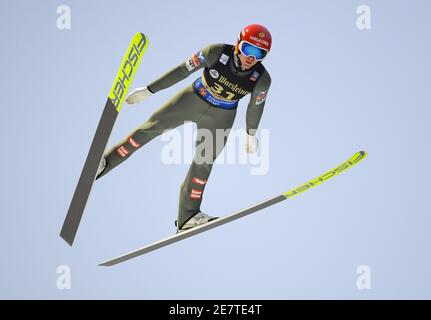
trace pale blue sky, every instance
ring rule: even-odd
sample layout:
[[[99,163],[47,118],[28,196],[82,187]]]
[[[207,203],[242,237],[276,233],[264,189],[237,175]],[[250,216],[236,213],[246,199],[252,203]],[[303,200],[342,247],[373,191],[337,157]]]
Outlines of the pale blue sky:
[[[0,298],[83,298],[180,299],[399,298],[431,298],[431,281],[429,192],[430,82],[430,3],[426,1],[248,1],[242,9],[228,2],[154,1],[10,1],[0,1],[1,132],[0,248],[2,252],[0,271]],[[265,62],[273,81],[260,127],[270,131],[270,166],[267,176],[251,176],[248,166],[215,166],[207,186],[202,209],[213,215],[227,214],[288,190],[337,165],[359,150],[368,150],[368,158],[361,164],[318,188],[246,218],[112,268],[96,267],[100,262],[157,240],[174,232],[179,187],[187,172],[188,165],[164,165],[159,158],[165,143],[157,139],[135,154],[131,159],[94,186],[74,247],[68,247],[58,235],[115,74],[131,37],[138,30],[148,35],[151,43],[131,87],[143,86],[178,64],[199,49],[211,43],[233,43],[242,27],[255,22],[266,24],[273,34],[273,49]],[[197,77],[193,76],[179,84],[156,94],[143,104],[132,108],[124,106],[111,137],[110,146],[146,120],[153,111]],[[356,8],[364,3],[371,6],[372,30],[361,31],[356,28]],[[61,31],[56,28],[57,6],[67,4],[72,10],[71,30]],[[367,264],[371,270],[371,290],[361,291],[356,288],[356,267]],[[69,265],[72,273],[72,289],[57,290],[57,265]],[[246,99],[239,106],[235,128],[244,128]]]

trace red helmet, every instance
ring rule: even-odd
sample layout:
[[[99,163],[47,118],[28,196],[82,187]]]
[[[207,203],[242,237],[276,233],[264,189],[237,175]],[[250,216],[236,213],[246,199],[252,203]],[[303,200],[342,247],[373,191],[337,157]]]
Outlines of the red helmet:
[[[241,31],[238,40],[238,44],[242,41],[246,41],[252,44],[269,52],[272,43],[272,39],[271,34],[267,28],[261,25],[257,24],[252,24],[247,26]]]

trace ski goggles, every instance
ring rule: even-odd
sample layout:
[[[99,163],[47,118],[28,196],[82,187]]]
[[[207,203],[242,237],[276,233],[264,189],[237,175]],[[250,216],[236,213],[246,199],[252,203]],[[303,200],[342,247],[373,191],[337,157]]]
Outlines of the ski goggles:
[[[265,58],[268,53],[268,50],[263,49],[243,40],[239,44],[239,51],[247,57],[253,56],[257,61],[261,61]]]

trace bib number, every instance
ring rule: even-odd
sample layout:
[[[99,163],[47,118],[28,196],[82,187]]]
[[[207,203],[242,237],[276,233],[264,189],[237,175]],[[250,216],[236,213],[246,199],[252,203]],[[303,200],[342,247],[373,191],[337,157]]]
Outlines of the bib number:
[[[228,100],[232,100],[235,95],[234,93],[223,90],[225,89],[222,86],[216,83],[210,88],[215,92],[215,93],[219,95]],[[225,92],[226,96],[222,94]]]

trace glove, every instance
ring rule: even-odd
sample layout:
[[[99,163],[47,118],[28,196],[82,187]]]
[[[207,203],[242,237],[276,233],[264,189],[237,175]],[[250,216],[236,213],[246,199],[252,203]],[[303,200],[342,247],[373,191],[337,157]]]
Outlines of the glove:
[[[258,140],[256,136],[254,135],[249,135],[247,132],[246,134],[246,139],[245,148],[247,153],[250,154],[256,153],[258,145]]]
[[[130,104],[135,104],[143,102],[144,100],[153,94],[147,87],[141,87],[143,88],[139,88],[135,89],[127,95],[126,100],[127,103]]]

